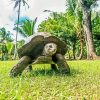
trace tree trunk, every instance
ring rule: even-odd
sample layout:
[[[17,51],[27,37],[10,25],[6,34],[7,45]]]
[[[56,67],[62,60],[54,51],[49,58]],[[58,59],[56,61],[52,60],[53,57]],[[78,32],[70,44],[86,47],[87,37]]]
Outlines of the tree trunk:
[[[71,54],[70,56],[69,48],[67,51],[68,55],[68,59],[71,59]]]
[[[15,41],[15,48],[14,55],[14,59],[16,59],[17,55],[17,44],[18,32],[19,23],[20,13],[21,1],[19,1],[18,12],[18,19],[17,17],[18,20],[17,25],[17,29]]]
[[[91,18],[91,13],[90,8],[88,8],[84,5],[83,0],[81,0],[81,4],[83,13],[83,28],[85,35],[86,44],[87,50],[87,59],[96,59],[97,58],[96,54],[94,50],[94,46],[93,42],[92,31]]]
[[[83,55],[83,51],[84,39],[82,35],[81,34],[77,37],[79,37],[80,45],[80,52],[79,57],[76,58],[80,60],[81,58],[82,60]]]
[[[73,59],[76,59],[75,55],[76,45],[76,40],[73,44]]]
[[[80,54],[78,58],[79,60],[82,59],[83,55],[83,42],[84,41],[80,40]]]

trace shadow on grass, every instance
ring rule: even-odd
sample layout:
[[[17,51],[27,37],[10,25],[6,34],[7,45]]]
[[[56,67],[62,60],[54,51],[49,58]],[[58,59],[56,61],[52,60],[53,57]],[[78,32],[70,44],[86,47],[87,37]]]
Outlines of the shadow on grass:
[[[26,75],[28,74],[30,77],[41,76],[69,76],[76,77],[74,76],[79,75],[83,74],[83,72],[78,70],[79,69],[71,69],[71,70],[70,74],[62,74],[58,71],[56,71],[48,69],[35,69],[37,70],[33,70],[29,72],[27,72],[23,75],[27,74]]]

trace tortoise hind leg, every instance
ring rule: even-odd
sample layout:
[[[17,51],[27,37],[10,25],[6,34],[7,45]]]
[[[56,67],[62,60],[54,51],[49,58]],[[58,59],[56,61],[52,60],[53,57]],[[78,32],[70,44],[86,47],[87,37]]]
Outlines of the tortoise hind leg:
[[[62,74],[70,73],[70,69],[69,66],[66,61],[63,55],[61,54],[56,54],[56,57],[57,61],[56,62],[58,66],[59,70]]]
[[[55,71],[57,71],[57,66],[55,64],[51,64],[51,69]]]
[[[31,58],[27,56],[23,56],[15,66],[11,69],[10,74],[11,77],[16,77],[16,76],[21,74],[24,69],[28,66],[31,61]]]

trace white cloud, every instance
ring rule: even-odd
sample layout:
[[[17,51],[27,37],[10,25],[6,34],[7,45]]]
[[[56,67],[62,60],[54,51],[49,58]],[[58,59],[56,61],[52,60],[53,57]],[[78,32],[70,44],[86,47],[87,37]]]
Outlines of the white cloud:
[[[38,18],[40,22],[43,18],[48,16],[49,15],[45,12],[43,13],[44,10],[49,10],[61,12],[61,11],[65,11],[66,7],[65,8],[66,0],[28,0],[28,5],[29,3],[30,8],[25,10],[25,9],[23,6],[21,9],[21,16],[27,16],[32,19],[35,19],[33,18],[38,17]],[[11,2],[11,0],[0,0],[0,28],[2,27],[6,27],[7,29],[8,30],[15,33],[13,30],[14,25],[14,21],[15,21],[17,17],[17,13],[16,12],[13,8],[14,7],[14,3]]]
[[[33,18],[38,17],[38,21],[37,24],[41,22],[41,20],[43,20],[46,16],[47,18],[48,14],[47,12],[43,12],[44,10],[48,10],[60,12],[64,12],[66,8],[66,0],[28,0],[28,5],[29,3],[30,8],[25,10],[23,6],[21,9],[21,16],[27,16],[32,19],[35,19]],[[8,30],[12,32],[13,33],[15,33],[15,31],[13,31],[14,23],[15,19],[16,21],[17,15],[16,11],[13,10],[14,5],[15,4],[10,1],[12,0],[0,0],[0,28],[2,27],[6,27],[7,29]],[[100,5],[100,1],[97,3]],[[100,10],[100,6],[99,7]]]
[[[44,10],[48,10],[59,11],[64,11],[66,9],[65,4],[66,4],[66,0],[30,0],[29,4],[30,6],[30,8],[25,11],[27,12],[24,12],[24,14],[29,16],[29,17],[33,19],[34,18],[41,15],[42,14]]]
[[[26,10],[27,11],[22,13],[32,19],[36,18],[37,16],[38,18],[38,20],[36,26],[35,31],[37,31],[38,24],[43,20],[48,17],[49,13],[45,12],[42,11],[47,10],[48,10],[60,12],[64,12],[66,9],[66,5],[65,7],[66,3],[66,0],[33,0],[32,2],[32,0],[29,2],[30,8]]]
[[[11,30],[11,32],[13,28],[12,28],[14,23],[10,20],[10,18],[13,14],[14,15],[15,12],[13,12],[13,8],[11,4],[11,1],[9,0],[1,0],[0,7],[0,29],[1,27],[5,27],[8,29],[6,30]]]
[[[66,0],[28,0],[28,5],[29,3],[30,8],[25,10],[23,6],[21,9],[21,16],[25,16],[24,15],[31,17],[29,18],[34,18],[38,16],[45,10],[51,10],[60,11],[64,11],[65,9],[65,4]],[[15,16],[17,15],[14,11],[13,9],[14,3],[11,2],[11,0],[1,0],[0,3],[1,1],[0,6],[0,22],[2,25],[9,24],[9,22],[12,18],[12,20],[17,17]]]
[[[25,16],[24,15],[28,16],[33,19],[36,17],[41,15],[42,14],[44,10],[49,10],[60,11],[64,11],[65,9],[65,4],[66,0],[29,0],[27,1],[30,7],[30,8],[25,10],[23,6],[21,9],[21,16]],[[17,15],[16,11],[13,10],[14,5],[15,4],[10,1],[12,0],[0,0],[0,26],[1,26],[5,25],[3,26],[8,25],[11,23],[11,20],[15,20]]]

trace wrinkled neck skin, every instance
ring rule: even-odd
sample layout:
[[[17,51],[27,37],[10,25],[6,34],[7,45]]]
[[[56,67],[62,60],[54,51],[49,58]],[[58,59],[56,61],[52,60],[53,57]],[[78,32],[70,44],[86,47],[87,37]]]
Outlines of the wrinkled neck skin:
[[[44,47],[42,55],[45,56],[52,56],[56,53],[57,49],[57,45],[54,43],[47,43]]]

